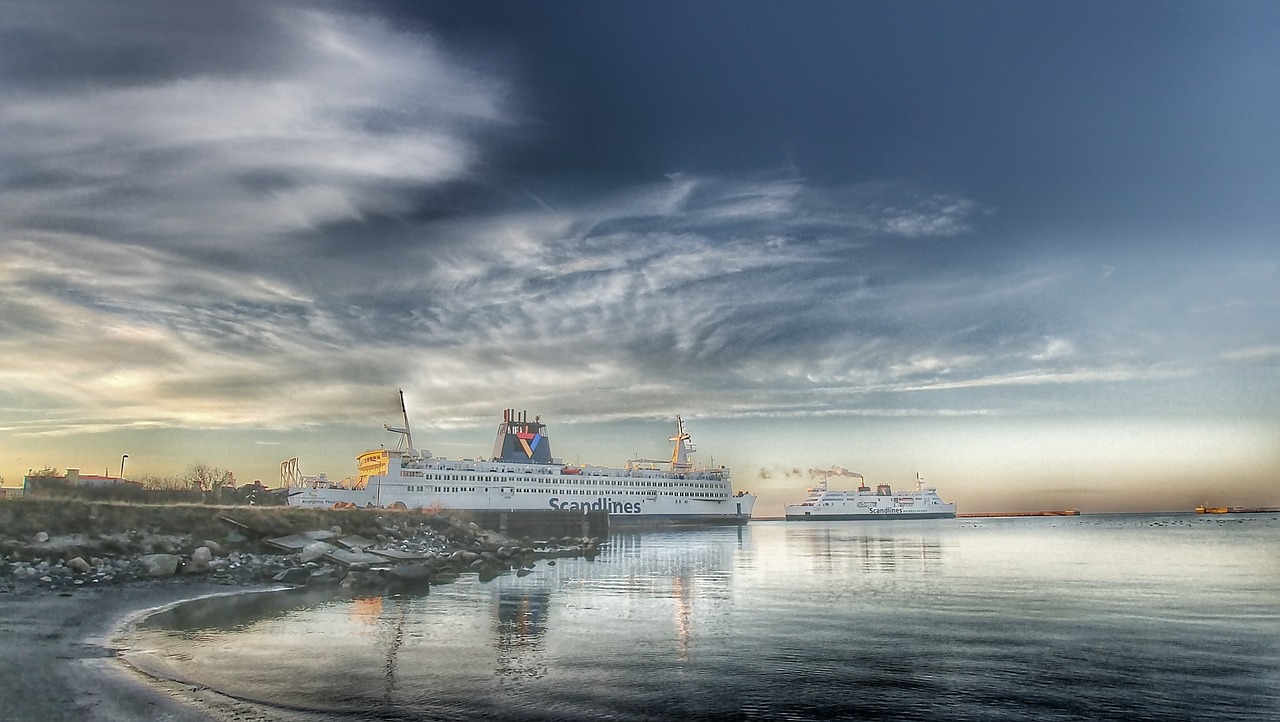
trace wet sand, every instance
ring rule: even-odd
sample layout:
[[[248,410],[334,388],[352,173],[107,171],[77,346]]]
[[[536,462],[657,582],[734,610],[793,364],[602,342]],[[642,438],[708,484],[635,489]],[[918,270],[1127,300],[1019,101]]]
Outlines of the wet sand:
[[[287,719],[281,711],[225,697],[207,689],[147,676],[119,659],[116,636],[124,624],[151,611],[183,600],[249,589],[202,583],[157,584],[82,590],[66,593],[33,590],[0,594],[0,659],[5,660],[0,673],[0,719],[22,722],[81,720],[92,722],[151,720],[171,722],[250,722]]]

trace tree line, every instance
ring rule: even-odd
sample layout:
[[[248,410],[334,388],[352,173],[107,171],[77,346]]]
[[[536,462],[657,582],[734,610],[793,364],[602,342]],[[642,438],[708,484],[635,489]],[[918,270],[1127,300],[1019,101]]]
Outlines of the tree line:
[[[152,502],[271,505],[284,503],[285,497],[281,491],[268,489],[258,481],[236,487],[233,474],[228,470],[197,461],[178,475],[141,474],[125,483],[104,485],[73,484],[55,468],[47,467],[27,475],[24,494],[32,496],[51,496],[106,500]]]

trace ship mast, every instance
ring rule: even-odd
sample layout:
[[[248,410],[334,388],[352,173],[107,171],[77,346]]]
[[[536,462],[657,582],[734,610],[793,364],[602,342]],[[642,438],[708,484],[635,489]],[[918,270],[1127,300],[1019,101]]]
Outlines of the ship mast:
[[[668,440],[675,442],[671,462],[671,468],[673,472],[685,472],[691,469],[692,465],[688,458],[688,454],[697,450],[689,443],[691,436],[685,431],[682,418],[677,415],[677,433]]]
[[[397,444],[397,450],[402,450],[411,456],[416,456],[417,452],[413,445],[411,431],[407,415],[407,411],[404,399],[403,389],[399,389],[400,402],[402,411],[403,427],[392,427],[388,425],[383,425],[386,431],[399,434],[403,437]]]

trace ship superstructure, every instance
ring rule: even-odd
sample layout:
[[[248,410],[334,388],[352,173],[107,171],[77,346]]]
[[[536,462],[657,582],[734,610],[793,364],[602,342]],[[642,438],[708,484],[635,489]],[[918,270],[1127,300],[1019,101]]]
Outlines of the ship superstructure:
[[[401,391],[403,426],[385,428],[401,437],[395,449],[379,448],[357,456],[357,476],[349,483],[303,484],[290,491],[290,506],[328,507],[338,504],[357,506],[475,511],[533,511],[572,510],[608,512],[610,525],[715,524],[746,524],[757,497],[732,489],[728,467],[695,467],[688,455],[695,451],[681,417],[677,416],[670,463],[634,458],[622,468],[567,464],[553,456],[546,426],[537,415],[530,420],[526,411],[505,410],[498,427],[492,454],[488,459],[448,459],[415,448]]]
[[[828,489],[828,477],[822,477],[814,486],[807,488],[808,496],[803,502],[784,506],[786,521],[848,520],[917,519],[952,518],[956,516],[956,504],[944,502],[938,495],[936,489],[925,485],[923,479],[917,474],[915,491],[895,493],[888,484],[878,484],[873,491],[860,473],[852,473],[860,482],[856,489],[840,491]]]

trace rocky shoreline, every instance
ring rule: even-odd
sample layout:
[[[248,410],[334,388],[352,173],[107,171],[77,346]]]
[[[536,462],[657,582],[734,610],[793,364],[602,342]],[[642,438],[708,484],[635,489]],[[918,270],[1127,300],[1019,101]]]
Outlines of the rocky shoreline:
[[[404,592],[421,594],[470,573],[485,581],[505,573],[526,574],[538,563],[552,565],[558,557],[596,557],[601,539],[573,537],[512,539],[482,528],[461,516],[377,510],[304,510],[202,507],[144,507],[95,502],[25,500],[0,503],[0,656],[9,662],[0,674],[0,719],[29,720],[257,720],[280,719],[281,712],[226,698],[204,689],[146,676],[123,664],[111,638],[131,616],[198,597],[299,586],[338,596],[374,596]]]
[[[365,595],[424,589],[475,572],[483,581],[509,571],[525,575],[538,560],[583,556],[590,559],[598,553],[600,538],[509,539],[456,515],[343,509],[341,521],[355,521],[356,530],[348,534],[343,524],[317,524],[332,521],[321,514],[291,515],[286,509],[256,512],[203,508],[206,523],[184,533],[163,521],[169,513],[161,506],[142,516],[151,521],[149,528],[78,531],[5,529],[32,507],[17,503],[0,510],[0,593],[73,590],[80,587],[109,587],[173,577],[196,579],[227,586],[245,586],[271,582],[288,585],[333,586],[338,593]],[[108,504],[95,509],[91,502],[87,513],[102,517]],[[39,521],[24,517],[28,529]]]

